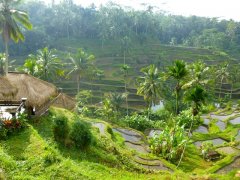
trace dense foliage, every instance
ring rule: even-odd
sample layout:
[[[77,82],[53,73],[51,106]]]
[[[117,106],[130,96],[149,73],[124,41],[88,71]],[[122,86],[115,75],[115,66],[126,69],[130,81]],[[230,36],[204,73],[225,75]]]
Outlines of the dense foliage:
[[[54,137],[57,140],[64,141],[67,137],[69,133],[69,129],[68,120],[65,116],[61,115],[54,117],[53,131]]]
[[[7,136],[24,128],[25,126],[26,128],[27,122],[27,114],[23,113],[20,113],[15,119],[15,117],[11,119],[0,119],[0,138],[4,139],[8,137]]]
[[[152,138],[150,140],[150,147],[153,153],[163,157],[164,158],[171,161],[176,163],[176,159],[177,161],[181,156],[182,153],[184,149],[185,144],[188,139],[186,135],[184,127],[182,127],[177,125],[173,127],[170,127],[166,126],[164,130],[158,135],[156,135]]]
[[[131,116],[127,116],[122,120],[130,127],[136,129],[140,131],[143,131],[148,128],[153,128],[154,126],[154,122],[150,120],[145,116],[140,115],[136,114]]]
[[[57,39],[62,38],[72,38],[70,37],[95,39],[99,41],[102,45],[103,48],[107,40],[112,39],[137,39],[141,44],[151,39],[158,39],[162,44],[179,45],[201,47],[211,47],[234,51],[239,48],[240,36],[240,24],[231,20],[220,20],[217,18],[208,18],[193,16],[187,17],[171,15],[168,15],[160,11],[156,11],[152,6],[145,6],[145,10],[135,10],[120,6],[113,3],[109,3],[105,6],[101,6],[98,10],[94,4],[85,8],[79,5],[74,4],[72,0],[67,1],[64,1],[51,7],[44,4],[38,1],[28,1],[20,8],[29,12],[30,19],[34,27],[33,31],[25,32],[26,42],[22,44],[20,48],[15,45],[11,44],[11,47],[14,47],[11,52],[17,55],[25,53],[25,54],[43,47]],[[119,46],[127,43],[122,43],[119,40]],[[55,48],[59,46],[54,44]],[[123,51],[127,52],[125,47]],[[130,42],[129,40],[124,42]]]
[[[79,119],[76,119],[73,123],[69,134],[71,141],[72,139],[75,144],[75,146],[83,149],[87,147],[91,144],[92,140],[92,135],[91,133],[89,124],[88,124],[84,122]]]

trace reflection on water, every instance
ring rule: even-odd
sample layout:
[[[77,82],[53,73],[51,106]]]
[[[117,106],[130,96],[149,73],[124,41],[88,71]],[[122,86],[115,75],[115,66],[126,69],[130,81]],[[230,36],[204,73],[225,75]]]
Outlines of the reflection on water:
[[[158,110],[163,108],[164,106],[163,101],[160,101],[159,104],[155,105],[152,105],[151,109],[154,113],[155,112]]]

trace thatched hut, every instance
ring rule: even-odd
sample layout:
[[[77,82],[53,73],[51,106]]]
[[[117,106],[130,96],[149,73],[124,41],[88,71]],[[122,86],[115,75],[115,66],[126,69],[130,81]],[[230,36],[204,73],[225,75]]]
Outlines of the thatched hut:
[[[34,107],[37,109],[39,108],[50,101],[50,100],[58,95],[57,88],[52,84],[34,77],[30,75],[23,73],[12,72],[5,76],[6,77],[1,77],[0,82],[0,100],[3,101],[20,101],[22,97],[27,98],[27,100],[26,105],[30,107]],[[6,96],[6,94],[11,94],[11,96]]]
[[[6,77],[0,77],[0,100],[5,100],[13,98],[16,94],[17,94],[18,90],[15,86],[12,85]]]
[[[52,105],[57,107],[64,108],[69,110],[73,110],[75,108],[76,104],[76,100],[69,96],[63,93],[60,93],[55,100]]]

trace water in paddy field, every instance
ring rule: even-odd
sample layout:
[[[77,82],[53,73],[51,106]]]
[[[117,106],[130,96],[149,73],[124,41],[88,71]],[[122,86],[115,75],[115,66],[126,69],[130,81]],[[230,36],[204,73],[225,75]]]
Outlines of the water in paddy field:
[[[149,131],[151,132],[148,133],[148,137],[152,137],[151,138],[155,136],[155,135],[159,135],[162,131],[163,130],[157,130],[153,129]]]
[[[206,134],[209,132],[207,128],[204,126],[200,126],[195,130],[192,132],[196,132]]]
[[[160,109],[164,108],[164,106],[163,101],[160,101],[159,104],[155,105],[152,105],[151,109],[154,113],[155,112]]]
[[[205,125],[209,125],[210,121],[209,119],[205,118],[204,119],[203,125],[204,124]]]
[[[140,153],[144,154],[148,154],[149,152],[145,149],[143,145],[134,144],[130,142],[125,142],[125,145],[131,149],[135,150]]]
[[[113,131],[120,133],[125,140],[125,141],[134,142],[132,143],[137,143],[141,141],[141,137],[139,136],[127,134],[122,132],[117,129],[113,129]]]
[[[105,130],[104,132],[106,125],[103,123],[93,123],[93,126],[98,128],[99,130],[101,135],[104,135],[105,134]]]
[[[233,170],[239,170],[240,166],[240,157],[239,157],[237,158],[233,161],[233,162],[226,166],[222,168],[218,171],[216,172],[221,174],[226,173]]]
[[[220,138],[217,138],[215,139],[203,141],[197,141],[193,143],[198,147],[200,147],[201,146],[203,142],[211,141],[213,144],[215,146],[223,144],[225,141],[226,143],[226,141]]]
[[[217,127],[218,126],[221,131],[225,130],[226,128],[226,124],[224,123],[225,122],[220,121],[216,122]]]
[[[235,125],[240,124],[240,117],[238,117],[234,119],[229,121],[230,123]]]
[[[211,118],[221,120],[222,121],[229,118],[230,117],[232,117],[236,115],[236,113],[233,113],[229,115],[218,115],[210,114]]]

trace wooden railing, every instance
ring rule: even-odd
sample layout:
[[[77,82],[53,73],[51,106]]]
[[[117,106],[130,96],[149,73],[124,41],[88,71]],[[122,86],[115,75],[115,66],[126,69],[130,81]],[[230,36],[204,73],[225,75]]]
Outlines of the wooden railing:
[[[41,116],[47,113],[47,112],[49,108],[58,98],[61,94],[60,92],[58,95],[58,97],[57,95],[54,99],[50,100],[49,100],[39,107],[35,113],[35,116]]]
[[[21,103],[21,101],[17,101],[7,100],[0,100],[0,105],[2,105],[9,106],[7,105],[15,106],[13,105],[19,106]]]

